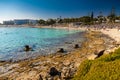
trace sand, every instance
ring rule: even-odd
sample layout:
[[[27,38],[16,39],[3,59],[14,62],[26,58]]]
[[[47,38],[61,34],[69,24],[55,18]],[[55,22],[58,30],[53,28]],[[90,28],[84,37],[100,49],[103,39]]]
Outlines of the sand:
[[[120,30],[113,28],[115,29],[108,29],[102,30],[104,29],[100,30],[102,33],[107,35],[114,39],[117,43],[120,43]]]

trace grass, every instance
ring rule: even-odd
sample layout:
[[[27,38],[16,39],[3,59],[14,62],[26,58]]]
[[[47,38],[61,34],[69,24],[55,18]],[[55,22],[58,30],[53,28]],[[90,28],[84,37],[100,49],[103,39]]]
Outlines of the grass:
[[[120,80],[120,48],[118,49],[114,52],[113,53],[104,55],[97,59],[93,61],[87,60],[81,63],[81,64],[76,74],[73,79],[74,80]]]

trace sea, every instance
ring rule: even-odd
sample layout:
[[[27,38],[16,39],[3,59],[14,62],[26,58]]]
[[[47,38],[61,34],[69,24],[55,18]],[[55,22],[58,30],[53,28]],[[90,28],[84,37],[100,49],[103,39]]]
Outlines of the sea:
[[[65,52],[69,52],[73,50],[74,50],[74,45],[77,44],[81,45],[81,43],[85,40],[84,35],[84,31],[80,30],[61,29],[47,28],[41,28],[25,27],[0,27],[0,60],[12,60],[14,61],[26,59],[30,58],[34,58],[41,55],[46,55],[55,53],[61,48],[63,48],[67,51]],[[32,51],[25,52],[24,49],[25,45],[29,45],[32,49]]]

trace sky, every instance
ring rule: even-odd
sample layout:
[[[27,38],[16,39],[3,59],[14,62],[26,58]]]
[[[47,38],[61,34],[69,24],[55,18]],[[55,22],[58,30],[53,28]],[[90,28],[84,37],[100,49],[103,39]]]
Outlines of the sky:
[[[58,18],[59,16],[63,16],[61,17],[64,18],[70,17],[68,18],[74,17],[78,17],[85,16],[91,13],[92,12],[94,12],[95,17],[96,16],[101,12],[105,15],[108,15],[110,12],[113,6],[115,8],[116,14],[120,15],[120,0],[0,0],[0,22],[3,23],[1,22],[5,20],[22,19],[39,19]]]

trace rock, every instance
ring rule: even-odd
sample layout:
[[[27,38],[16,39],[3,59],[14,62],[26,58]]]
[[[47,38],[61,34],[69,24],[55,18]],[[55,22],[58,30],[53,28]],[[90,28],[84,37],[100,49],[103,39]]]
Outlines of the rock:
[[[67,52],[62,48],[59,48],[61,49],[57,52],[63,53]]]
[[[106,50],[103,50],[97,53],[97,51],[95,51],[95,53],[87,56],[88,60],[93,60],[103,55],[105,51]]]
[[[88,60],[93,60],[97,58],[97,55],[93,54],[87,56]]]
[[[79,67],[81,62],[77,63],[79,62],[75,62],[74,67]]]
[[[49,75],[53,77],[59,75],[57,76],[61,76],[61,72],[60,72],[54,67],[53,66],[50,70],[49,74],[51,74]]]
[[[63,67],[61,77],[64,78],[66,77],[66,73],[68,69],[68,67]]]
[[[62,63],[66,66],[69,66],[71,64],[69,60],[65,61]]]
[[[79,45],[77,44],[76,43],[74,48],[79,48]]]
[[[32,50],[32,47],[31,49],[29,45],[25,45],[24,50],[24,51],[28,52],[28,51]]]
[[[99,52],[97,56],[97,58],[103,55],[105,50],[103,50]]]
[[[67,67],[64,67],[62,71],[61,77],[63,78],[61,79],[69,80],[70,80],[70,79],[73,74],[71,76],[72,70],[71,72],[71,68]]]

